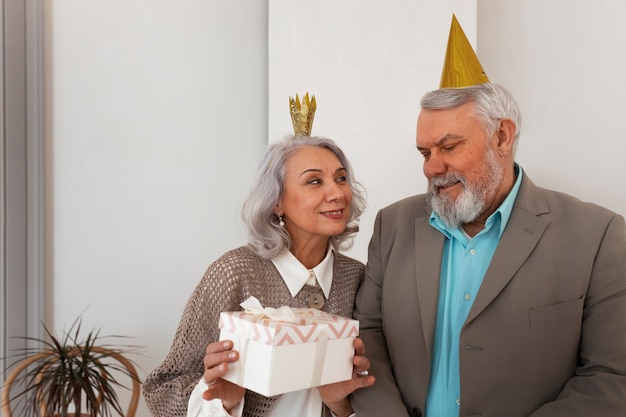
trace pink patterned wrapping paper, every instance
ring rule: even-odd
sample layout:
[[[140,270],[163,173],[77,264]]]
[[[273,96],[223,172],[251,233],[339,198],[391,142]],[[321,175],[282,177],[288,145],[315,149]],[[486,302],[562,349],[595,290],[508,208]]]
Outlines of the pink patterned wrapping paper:
[[[325,335],[329,340],[354,337],[358,336],[359,330],[359,325],[358,321],[327,313],[314,309],[291,309],[299,320],[295,323],[276,321],[254,314],[243,311],[233,312],[221,312],[220,317],[219,328],[230,333],[247,333],[250,340],[267,345],[279,346],[284,345],[317,342],[322,328],[326,328]]]

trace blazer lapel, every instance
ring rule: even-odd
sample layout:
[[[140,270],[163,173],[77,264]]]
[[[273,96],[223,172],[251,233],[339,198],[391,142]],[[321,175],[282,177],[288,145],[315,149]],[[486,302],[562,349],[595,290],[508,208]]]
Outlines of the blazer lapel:
[[[538,189],[525,174],[508,223],[492,259],[474,303],[467,317],[466,324],[470,322],[475,318],[493,301],[512,278],[526,260],[539,241],[549,222],[538,215],[549,212],[547,204]]]
[[[436,324],[438,299],[442,257],[445,239],[444,235],[430,225],[429,220],[430,214],[428,207],[425,207],[426,216],[417,216],[415,223],[415,265],[417,289],[417,295],[422,322],[422,326],[429,356],[432,357],[432,349],[434,338]],[[425,245],[424,242],[430,242]]]

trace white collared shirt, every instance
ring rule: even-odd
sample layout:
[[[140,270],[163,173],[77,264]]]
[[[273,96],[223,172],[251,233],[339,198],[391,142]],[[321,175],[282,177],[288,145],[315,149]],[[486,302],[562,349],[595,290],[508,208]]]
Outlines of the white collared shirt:
[[[272,261],[286,284],[293,298],[301,291],[305,284],[314,285],[316,277],[326,299],[328,299],[332,283],[333,276],[334,250],[330,246],[323,261],[312,269],[307,269],[289,250],[285,249],[277,256]],[[306,417],[320,417],[322,409],[322,401],[317,389],[313,388],[283,394],[274,404],[267,417],[291,417],[295,415]],[[221,398],[209,401],[202,399],[202,393],[209,388],[202,377],[189,397],[187,417],[241,417],[243,410],[243,400],[228,414],[222,405]]]
[[[329,248],[325,257],[317,266],[312,269],[308,269],[287,249],[283,250],[279,255],[272,259],[272,261],[289,289],[293,298],[301,291],[305,284],[315,285],[315,278],[316,278],[327,300],[332,286],[334,253],[332,248]]]

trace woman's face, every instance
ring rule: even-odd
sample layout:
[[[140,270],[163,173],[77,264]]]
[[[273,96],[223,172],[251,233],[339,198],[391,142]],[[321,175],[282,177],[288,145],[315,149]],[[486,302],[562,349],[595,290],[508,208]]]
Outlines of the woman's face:
[[[349,218],[352,193],[348,183],[346,170],[333,152],[325,148],[308,146],[298,150],[286,161],[284,191],[283,196],[276,208],[276,213],[283,216],[288,231],[295,247],[303,247],[322,243],[327,244],[329,237],[342,233],[345,229],[347,220]]]

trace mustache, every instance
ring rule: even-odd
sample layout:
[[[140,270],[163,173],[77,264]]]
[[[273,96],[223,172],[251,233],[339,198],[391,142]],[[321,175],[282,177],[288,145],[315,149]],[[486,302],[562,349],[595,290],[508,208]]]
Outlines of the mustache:
[[[447,173],[449,174],[438,176],[432,177],[430,180],[430,188],[439,187],[443,187],[455,184],[455,183],[460,182],[465,186],[466,184],[466,179],[464,175],[457,173]]]

